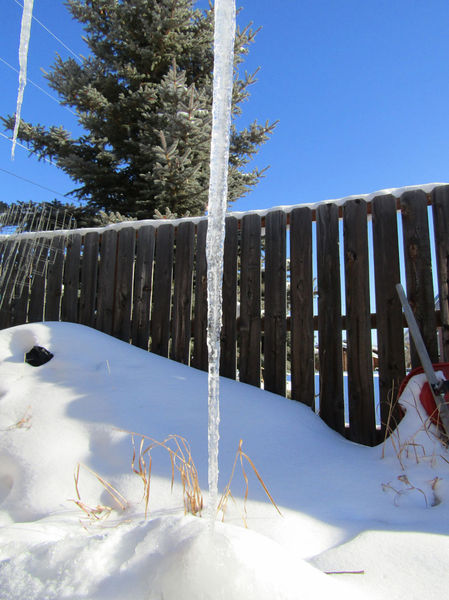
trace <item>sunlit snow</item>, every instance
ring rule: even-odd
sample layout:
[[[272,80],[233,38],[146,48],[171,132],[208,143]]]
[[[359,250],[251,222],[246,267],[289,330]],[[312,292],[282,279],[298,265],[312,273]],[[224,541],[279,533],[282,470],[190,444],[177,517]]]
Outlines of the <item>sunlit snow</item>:
[[[153,453],[149,511],[146,519],[142,480],[132,469],[132,431],[161,441],[173,433],[188,440],[203,491],[207,489],[207,374],[144,351],[83,326],[65,323],[46,323],[20,326],[0,331],[0,599],[5,600],[84,599],[95,600],[202,599],[251,600],[338,598],[439,600],[447,595],[449,546],[449,457],[416,402],[424,376],[412,379],[402,399],[407,413],[392,441],[373,449],[349,442],[330,429],[306,406],[228,379],[221,379],[220,494],[226,487],[240,439],[281,512],[277,513],[248,463],[244,464],[249,483],[245,530],[243,499],[246,486],[239,465],[230,487],[236,504],[230,498],[222,524],[222,513],[211,544],[204,516],[185,515],[182,490],[178,476],[171,490],[171,460],[162,449]],[[54,358],[39,368],[24,363],[24,354],[35,344],[52,351]],[[120,507],[93,473],[108,481],[126,501]],[[101,511],[90,518],[76,503],[78,490],[82,506]],[[141,437],[134,435],[134,447],[138,450]],[[73,477],[80,465],[77,486]]]

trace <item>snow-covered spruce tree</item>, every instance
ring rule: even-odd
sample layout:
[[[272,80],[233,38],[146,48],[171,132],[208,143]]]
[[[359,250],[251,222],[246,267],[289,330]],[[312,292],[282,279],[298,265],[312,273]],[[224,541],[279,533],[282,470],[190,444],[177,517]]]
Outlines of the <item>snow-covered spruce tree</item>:
[[[47,77],[50,86],[58,93],[62,103],[74,109],[86,133],[75,139],[63,126],[46,127],[21,121],[19,137],[39,158],[50,157],[80,186],[71,193],[86,203],[87,214],[96,214],[101,210],[139,218],[152,218],[156,211],[196,215],[204,213],[207,204],[211,126],[213,51],[213,9],[202,11],[195,9],[193,0],[68,0],[67,5],[74,18],[83,24],[90,53],[79,65],[73,58],[62,60],[58,55]],[[245,171],[245,166],[273,131],[275,123],[253,124],[239,131],[233,126],[230,153],[229,184],[229,202],[239,198],[256,185],[263,172],[257,169]],[[236,70],[233,101],[233,117],[241,113],[241,104],[249,95],[248,88],[255,80],[255,74],[246,74],[240,79]],[[235,55],[236,67],[241,63],[257,33],[249,26],[236,34]],[[13,117],[2,118],[7,129],[13,129]]]

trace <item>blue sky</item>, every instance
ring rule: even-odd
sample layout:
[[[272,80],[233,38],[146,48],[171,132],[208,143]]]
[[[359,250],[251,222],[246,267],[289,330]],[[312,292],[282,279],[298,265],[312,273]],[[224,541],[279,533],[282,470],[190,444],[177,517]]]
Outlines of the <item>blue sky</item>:
[[[249,100],[243,107],[242,126],[254,120],[280,121],[271,140],[262,149],[255,161],[258,166],[271,165],[265,178],[249,196],[234,203],[232,210],[260,209],[283,204],[296,204],[371,192],[378,189],[449,180],[449,3],[445,0],[279,0],[239,0],[241,25],[251,21],[262,27],[245,63],[248,72],[261,67]],[[76,185],[55,167],[28,157],[27,151],[17,147],[15,162],[10,161],[10,142],[0,137],[0,199],[4,201],[28,200],[45,201],[69,192]],[[2,0],[2,20],[0,24],[0,68],[2,87],[0,115],[15,111],[18,76],[4,61],[17,69],[21,10],[16,0]],[[72,21],[61,0],[35,0],[34,16],[75,52],[85,52],[80,24]],[[21,117],[34,123],[63,125],[71,131],[77,132],[76,117],[28,82]],[[51,94],[41,73],[52,64],[56,51],[65,57],[69,52],[34,20],[29,53],[28,78]],[[28,179],[52,191],[46,190],[18,178]]]

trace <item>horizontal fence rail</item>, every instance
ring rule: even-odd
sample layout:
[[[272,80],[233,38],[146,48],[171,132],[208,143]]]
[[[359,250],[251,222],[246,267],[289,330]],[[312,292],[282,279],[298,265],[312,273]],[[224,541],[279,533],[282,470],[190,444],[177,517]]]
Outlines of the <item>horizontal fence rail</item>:
[[[418,366],[419,360],[412,342],[409,353],[405,325],[395,285],[402,280],[432,361],[449,361],[449,185],[439,185],[428,193],[421,189],[405,190],[398,197],[384,193],[370,200],[352,198],[343,203],[324,203],[314,207],[303,206],[227,217],[224,253],[223,290],[223,321],[221,341],[221,374],[302,402],[318,413],[329,426],[356,442],[372,445],[384,439],[387,421],[398,414],[394,408],[398,387],[408,368]],[[207,370],[206,219],[176,222],[136,222],[105,230],[61,232],[52,243],[59,251],[43,272],[31,273],[21,295],[2,305],[0,312],[0,328],[36,321],[71,321],[92,327],[139,347],[202,370]],[[12,242],[7,236],[0,238],[0,265],[11,267],[11,251],[17,264],[27,244]]]

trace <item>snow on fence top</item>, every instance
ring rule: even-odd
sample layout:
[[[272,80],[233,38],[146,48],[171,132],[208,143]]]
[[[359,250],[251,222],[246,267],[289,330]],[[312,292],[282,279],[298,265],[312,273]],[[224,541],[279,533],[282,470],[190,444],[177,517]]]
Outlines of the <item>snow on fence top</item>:
[[[384,195],[391,195],[399,199],[405,193],[410,191],[419,190],[429,194],[436,188],[442,186],[449,185],[449,183],[439,182],[379,190],[368,194],[352,195],[337,199],[330,199],[314,203],[306,203],[276,206],[266,209],[257,209],[249,211],[229,211],[226,216],[232,216],[239,219],[246,215],[256,214],[264,218],[269,212],[282,211],[288,214],[297,208],[309,208],[314,211],[320,206],[324,204],[335,204],[340,207],[350,200],[361,199],[369,203],[376,197]],[[156,228],[168,222],[173,225],[176,226],[183,222],[193,222],[195,225],[208,218],[207,216],[187,217],[175,219],[151,219],[135,221],[125,221],[101,227],[95,227],[79,229],[64,229],[52,231],[45,231],[21,233],[21,239],[30,238],[35,236],[44,237],[53,237],[59,235],[66,235],[76,233],[84,234],[90,232],[96,232],[100,234],[108,230],[119,230],[130,227],[137,230],[142,227],[150,225]],[[4,237],[0,231],[0,240]]]

